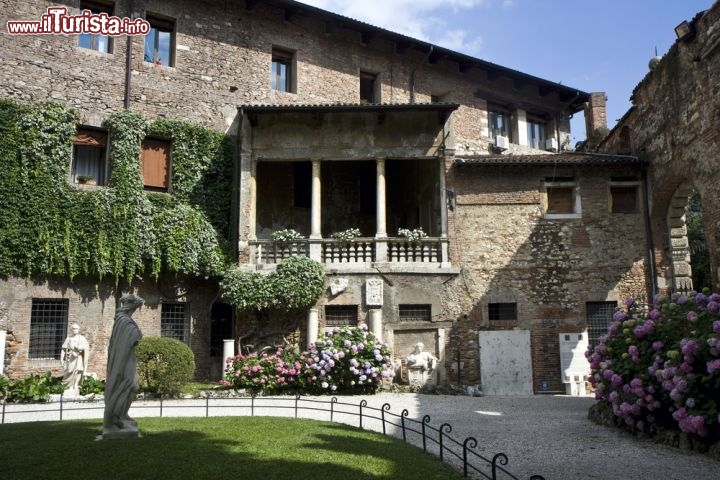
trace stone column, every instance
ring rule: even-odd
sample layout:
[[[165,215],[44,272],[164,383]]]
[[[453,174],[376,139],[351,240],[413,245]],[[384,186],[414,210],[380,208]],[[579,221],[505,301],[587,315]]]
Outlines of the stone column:
[[[318,241],[322,239],[321,194],[321,161],[313,158],[312,163],[311,207],[311,213],[310,246],[310,258],[318,262],[322,262],[322,244]]]
[[[382,331],[383,327],[382,322],[382,309],[378,308],[369,310],[369,329],[375,336],[378,341],[382,343]]]
[[[257,184],[256,180],[257,172],[257,161],[251,158],[250,163],[250,174],[248,180],[249,198],[248,221],[248,242],[257,241],[256,224],[257,196]],[[249,246],[249,264],[263,263],[258,259],[260,246]]]
[[[445,156],[443,155],[439,157],[439,168],[438,172],[439,176],[440,202],[441,229],[440,236],[442,238],[446,238],[448,230],[448,218],[447,211],[448,207],[446,187],[445,168]]]
[[[235,356],[235,339],[223,339],[223,358],[222,371],[224,377],[225,368],[227,359]]]
[[[386,203],[385,157],[378,157],[376,160],[376,231],[375,239],[376,245],[376,256],[375,261],[380,262],[387,261]]]
[[[319,325],[319,311],[315,308],[311,308],[308,313],[307,334],[307,348],[310,349],[310,344],[316,342],[318,337]]]

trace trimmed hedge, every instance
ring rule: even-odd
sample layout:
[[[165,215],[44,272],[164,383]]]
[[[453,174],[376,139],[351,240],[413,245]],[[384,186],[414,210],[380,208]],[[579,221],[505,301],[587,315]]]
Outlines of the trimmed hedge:
[[[136,353],[138,364],[138,373],[140,380],[140,390],[158,396],[173,396],[179,394],[181,390],[193,377],[195,369],[195,361],[193,352],[187,345],[178,340],[166,337],[143,337],[136,348]]]

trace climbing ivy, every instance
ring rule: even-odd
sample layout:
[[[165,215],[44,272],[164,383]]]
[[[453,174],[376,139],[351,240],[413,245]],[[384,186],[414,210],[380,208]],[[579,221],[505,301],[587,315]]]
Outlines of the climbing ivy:
[[[303,256],[293,256],[286,259],[271,273],[266,275],[261,273],[243,271],[233,266],[226,271],[220,284],[221,288],[221,293],[225,300],[234,305],[240,310],[252,309],[257,310],[274,309],[287,310],[305,308],[315,304],[324,291],[326,282],[326,276],[322,264]]]
[[[77,121],[76,113],[66,107],[51,103],[33,106],[0,99],[0,219],[0,276],[60,275],[73,279],[79,275],[101,279],[110,275],[116,283],[122,280],[131,281],[140,275],[158,278],[161,273],[182,274],[207,277],[216,276],[224,270],[227,257],[220,245],[226,245],[230,213],[232,150],[224,135],[204,127],[177,122],[159,121],[151,124],[135,111],[121,111],[114,114],[103,124],[110,130],[109,146],[110,178],[107,187],[79,191],[67,182]],[[140,161],[141,141],[149,133],[165,135],[173,140],[173,195],[144,192]]]

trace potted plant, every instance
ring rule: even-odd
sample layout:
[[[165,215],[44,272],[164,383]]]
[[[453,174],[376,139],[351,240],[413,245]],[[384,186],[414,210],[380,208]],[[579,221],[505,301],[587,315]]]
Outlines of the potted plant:
[[[341,241],[343,243],[349,243],[355,238],[361,235],[361,231],[357,228],[349,228],[342,231],[336,232],[331,235],[331,238]]]
[[[427,237],[427,235],[422,228],[408,229],[404,229],[402,228],[398,230],[398,235],[407,239],[410,243],[415,243],[422,239]]]
[[[271,240],[278,242],[290,242],[304,239],[304,237],[298,232],[293,229],[286,229],[282,230],[276,231],[271,234]]]
[[[93,176],[87,175],[80,175],[76,177],[79,184],[88,185],[95,185],[97,184],[96,180]]]

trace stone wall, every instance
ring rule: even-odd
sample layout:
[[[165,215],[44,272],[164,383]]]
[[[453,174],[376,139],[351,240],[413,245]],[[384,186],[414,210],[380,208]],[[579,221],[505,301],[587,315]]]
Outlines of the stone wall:
[[[671,238],[678,238],[671,229],[684,229],[684,223],[672,222],[673,211],[677,206],[674,200],[680,191],[685,195],[693,189],[700,192],[706,239],[711,257],[711,278],[715,289],[720,288],[720,214],[717,207],[720,203],[720,166],[717,153],[720,146],[720,3],[716,2],[706,12],[700,13],[692,20],[695,35],[677,41],[659,63],[635,88],[632,98],[633,106],[600,147],[602,151],[633,153],[650,162],[649,174],[652,230],[659,289],[677,288],[677,277],[684,276],[684,272],[678,272],[673,260]]]

